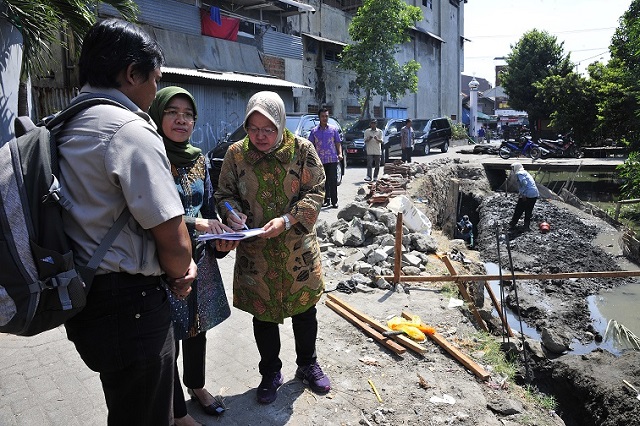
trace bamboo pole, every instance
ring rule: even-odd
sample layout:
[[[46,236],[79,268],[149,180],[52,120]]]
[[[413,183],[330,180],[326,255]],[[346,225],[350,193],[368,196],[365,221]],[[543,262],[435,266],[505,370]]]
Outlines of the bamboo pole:
[[[611,278],[634,277],[640,276],[640,270],[633,270],[629,271],[609,271],[587,272],[552,273],[532,274],[514,274],[515,280],[531,280],[554,279],[585,278]],[[427,276],[410,276],[404,275],[400,277],[400,281],[409,282],[458,282],[484,280],[490,281],[495,280],[500,280],[500,275],[465,275],[445,276],[447,275],[437,276],[433,275]],[[380,278],[389,279],[394,278],[391,276],[380,276]]]

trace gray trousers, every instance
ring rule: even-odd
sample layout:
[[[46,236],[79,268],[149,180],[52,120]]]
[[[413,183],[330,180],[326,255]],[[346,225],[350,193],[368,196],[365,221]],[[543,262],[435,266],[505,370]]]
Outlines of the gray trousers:
[[[371,178],[372,176],[372,168],[374,168],[373,173],[373,178],[377,179],[379,172],[380,165],[381,159],[381,155],[367,155],[367,177]]]

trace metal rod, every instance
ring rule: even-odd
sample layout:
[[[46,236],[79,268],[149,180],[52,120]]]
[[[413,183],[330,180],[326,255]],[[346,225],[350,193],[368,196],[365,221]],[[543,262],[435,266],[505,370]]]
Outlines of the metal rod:
[[[509,263],[510,271],[511,269],[512,281],[516,304],[518,311],[518,319],[520,327],[521,341],[522,345],[522,349],[524,357],[526,376],[527,381],[533,377],[530,374],[527,351],[525,341],[522,322],[521,309],[520,307],[517,289],[517,285],[514,272],[512,257],[510,246],[510,242],[508,233],[505,233],[505,242],[506,244]]]
[[[500,242],[501,226],[497,223],[495,224],[496,230],[496,244],[498,264],[499,275],[500,299],[500,303],[502,307],[506,306],[503,282],[502,275],[501,254],[500,249]],[[509,342],[509,337],[512,336],[511,328],[509,327],[506,315],[506,312],[503,311],[501,319],[502,327],[502,334],[503,344],[505,341],[505,333],[506,335],[506,341]],[[509,329],[509,334],[504,332]]]

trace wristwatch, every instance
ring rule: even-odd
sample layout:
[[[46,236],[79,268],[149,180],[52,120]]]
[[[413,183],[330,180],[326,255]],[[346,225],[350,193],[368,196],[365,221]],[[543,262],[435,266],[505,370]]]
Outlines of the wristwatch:
[[[285,225],[285,230],[289,230],[291,227],[291,223],[287,215],[286,214],[281,217],[283,218]]]

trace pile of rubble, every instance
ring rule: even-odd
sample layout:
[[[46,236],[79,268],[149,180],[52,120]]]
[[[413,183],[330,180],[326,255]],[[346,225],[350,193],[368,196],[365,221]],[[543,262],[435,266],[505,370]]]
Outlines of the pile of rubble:
[[[320,239],[324,265],[327,269],[334,270],[338,269],[345,273],[354,274],[340,286],[363,291],[368,287],[389,288],[389,283],[376,277],[393,274],[395,247],[395,233],[397,214],[385,207],[369,207],[365,201],[354,201],[338,212],[338,221],[332,224],[321,221],[317,224],[317,234]],[[437,240],[432,236],[421,232],[412,232],[407,226],[403,226],[402,247],[402,273],[406,275],[424,275],[429,259],[427,254],[438,252]],[[354,248],[347,252],[344,248]]]

